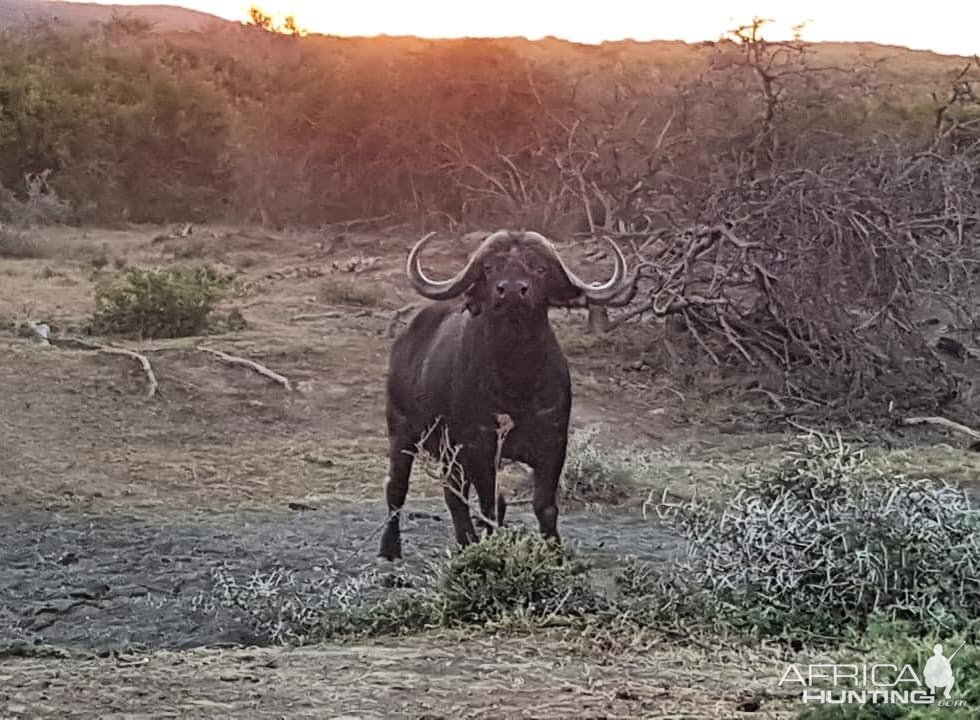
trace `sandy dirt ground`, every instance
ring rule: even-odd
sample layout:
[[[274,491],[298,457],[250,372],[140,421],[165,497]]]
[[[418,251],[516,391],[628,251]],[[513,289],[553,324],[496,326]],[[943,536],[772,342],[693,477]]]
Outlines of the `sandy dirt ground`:
[[[384,470],[383,384],[392,311],[414,301],[402,276],[409,234],[273,233],[237,228],[197,228],[187,237],[163,228],[135,227],[121,230],[54,229],[44,232],[42,258],[0,261],[0,645],[10,648],[0,660],[0,718],[684,718],[789,717],[793,707],[778,695],[772,657],[646,638],[637,648],[615,652],[547,633],[537,637],[428,637],[298,648],[249,647],[256,639],[233,615],[201,614],[196,599],[208,593],[217,570],[241,577],[282,568],[309,580],[325,570],[361,574],[374,563]],[[639,509],[649,493],[667,487],[679,494],[708,491],[750,462],[771,461],[796,443],[796,431],[764,433],[739,422],[739,395],[719,379],[719,392],[692,393],[682,380],[659,378],[648,369],[653,350],[628,334],[598,339],[584,332],[581,315],[554,318],[574,371],[573,427],[597,426],[606,442],[638,442],[662,460],[652,477],[617,508],[568,507],[560,519],[566,537],[599,566],[612,567],[626,552],[656,559],[675,551],[674,539]],[[249,325],[244,331],[191,339],[120,344],[147,354],[160,382],[160,396],[148,400],[144,374],[130,358],[40,345],[16,333],[18,321],[45,320],[61,335],[78,334],[93,305],[93,288],[131,265],[203,261],[237,273],[236,289],[221,309],[238,308]],[[452,536],[436,481],[417,475],[410,493],[406,542],[410,565],[444,552]],[[882,448],[916,472],[977,481],[980,463],[960,439],[932,434],[927,445]],[[223,364],[200,346],[258,360],[291,380],[292,392],[248,370]],[[455,243],[431,262],[448,272],[471,248]],[[504,482],[511,497],[524,493],[522,474],[512,472]],[[533,523],[527,507],[516,506],[514,521]],[[352,283],[371,291],[350,294]]]

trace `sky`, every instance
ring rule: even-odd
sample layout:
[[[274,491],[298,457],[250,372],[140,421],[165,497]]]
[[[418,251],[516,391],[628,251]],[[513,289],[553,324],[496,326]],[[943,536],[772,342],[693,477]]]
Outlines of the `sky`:
[[[358,0],[339,2],[327,0],[260,0],[257,4],[270,15],[294,14],[300,26],[312,31],[338,35],[415,35],[423,37],[522,36],[535,39],[548,35],[588,43],[631,38],[636,40],[677,39],[689,42],[718,39],[724,31],[759,16],[776,20],[767,36],[774,40],[790,36],[792,26],[802,21],[809,22],[802,36],[811,41],[868,41],[959,55],[980,54],[980,0],[932,0],[928,2],[900,0],[611,0],[583,2],[576,0],[496,0],[477,2],[458,0]],[[246,18],[250,0],[174,0],[168,3],[205,11],[234,21]],[[105,4],[156,4],[137,0],[96,0]]]

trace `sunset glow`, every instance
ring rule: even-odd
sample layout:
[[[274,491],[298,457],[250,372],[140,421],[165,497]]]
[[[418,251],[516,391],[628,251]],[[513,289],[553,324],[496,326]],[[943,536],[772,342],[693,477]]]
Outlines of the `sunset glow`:
[[[257,4],[264,12],[277,18],[294,15],[300,27],[316,32],[338,35],[412,35],[431,38],[474,36],[523,36],[534,40],[548,35],[585,43],[631,38],[636,40],[673,39],[691,42],[718,39],[724,32],[757,16],[775,19],[767,34],[772,40],[789,37],[795,24],[807,22],[803,37],[813,41],[867,41],[961,55],[980,53],[980,40],[975,29],[980,26],[980,2],[941,0],[927,4],[855,2],[851,0],[693,0],[669,3],[655,0],[607,0],[601,3],[563,2],[551,0],[497,0],[487,3],[463,3],[447,0],[362,0],[352,3],[330,3],[319,0],[264,0]],[[240,0],[176,0],[173,4],[207,12],[232,20],[247,20],[251,2]],[[116,4],[149,4],[136,0],[116,0]]]

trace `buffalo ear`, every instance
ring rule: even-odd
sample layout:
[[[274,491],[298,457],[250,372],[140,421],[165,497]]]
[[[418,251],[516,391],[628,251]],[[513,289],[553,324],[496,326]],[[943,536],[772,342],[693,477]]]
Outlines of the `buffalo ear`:
[[[480,315],[484,308],[484,283],[483,278],[480,278],[464,292],[464,305],[471,317],[476,317]]]
[[[583,291],[566,281],[560,281],[556,280],[550,283],[548,295],[549,305],[556,307],[577,307],[584,306],[585,300]]]

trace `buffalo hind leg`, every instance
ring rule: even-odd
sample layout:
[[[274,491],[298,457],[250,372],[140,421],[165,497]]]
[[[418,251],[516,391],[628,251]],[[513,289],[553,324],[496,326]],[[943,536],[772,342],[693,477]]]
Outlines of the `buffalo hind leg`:
[[[385,487],[388,516],[381,540],[379,556],[390,562],[402,558],[402,546],[400,532],[400,515],[406,499],[414,457],[412,453],[414,445],[396,436],[390,438],[389,459],[389,472]]]

